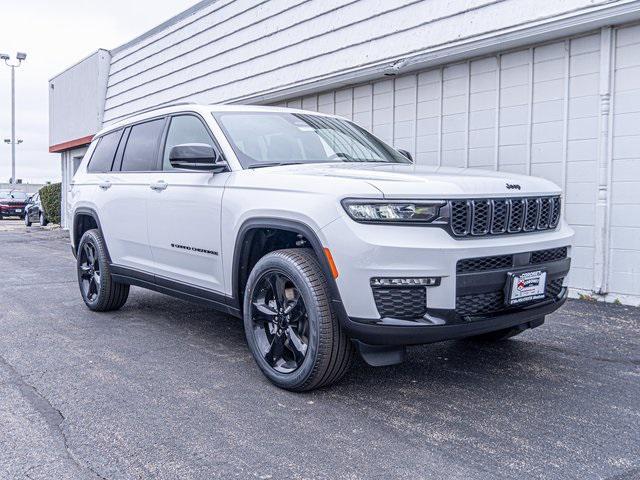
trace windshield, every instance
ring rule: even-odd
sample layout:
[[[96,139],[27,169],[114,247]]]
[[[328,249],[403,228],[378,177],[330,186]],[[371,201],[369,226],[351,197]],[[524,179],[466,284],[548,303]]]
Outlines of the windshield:
[[[0,199],[12,199],[25,200],[29,197],[28,196],[27,194],[21,191],[1,191],[0,194]]]
[[[244,168],[297,163],[352,162],[411,163],[408,159],[360,127],[350,122],[335,118],[306,114],[270,112],[219,112],[213,114],[229,141]]]

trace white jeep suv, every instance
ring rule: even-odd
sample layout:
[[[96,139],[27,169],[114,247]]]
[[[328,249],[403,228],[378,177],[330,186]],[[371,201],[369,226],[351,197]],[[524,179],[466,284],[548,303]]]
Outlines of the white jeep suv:
[[[506,338],[542,324],[546,315],[560,307],[568,296],[565,280],[569,270],[572,231],[561,218],[560,189],[549,181],[538,178],[486,171],[414,165],[408,152],[393,149],[354,123],[336,116],[282,108],[180,104],[148,111],[105,128],[95,137],[74,178],[70,194],[72,225],[70,233],[82,297],[88,308],[98,311],[116,310],[126,303],[130,284],[199,302],[243,319],[248,346],[262,372],[277,386],[301,392],[333,383],[345,374],[357,350],[370,365],[388,365],[403,361],[406,346],[463,337],[491,340]]]

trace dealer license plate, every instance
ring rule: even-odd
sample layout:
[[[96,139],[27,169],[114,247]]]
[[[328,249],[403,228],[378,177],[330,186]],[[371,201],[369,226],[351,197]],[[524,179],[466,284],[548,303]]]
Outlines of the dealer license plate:
[[[545,298],[545,289],[547,272],[542,270],[526,272],[509,273],[507,287],[507,294],[508,304],[515,305],[543,299]]]

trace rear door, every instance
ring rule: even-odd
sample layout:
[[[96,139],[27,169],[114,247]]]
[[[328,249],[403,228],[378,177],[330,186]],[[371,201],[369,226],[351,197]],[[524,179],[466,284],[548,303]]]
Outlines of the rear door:
[[[156,281],[160,283],[169,280],[210,290],[214,295],[223,291],[222,263],[220,250],[221,236],[221,205],[224,186],[230,172],[218,173],[174,169],[169,162],[169,152],[173,146],[188,143],[204,143],[213,146],[221,157],[220,150],[207,126],[199,116],[194,114],[178,114],[170,118],[161,155],[161,169],[151,176],[149,204],[149,237],[155,264]]]
[[[154,269],[147,228],[148,218],[149,176],[157,172],[160,149],[160,142],[166,119],[162,117],[139,123],[126,128],[123,132],[118,144],[117,152],[110,173],[102,175],[98,187],[102,200],[99,212],[101,224],[113,263],[139,271],[150,272]]]

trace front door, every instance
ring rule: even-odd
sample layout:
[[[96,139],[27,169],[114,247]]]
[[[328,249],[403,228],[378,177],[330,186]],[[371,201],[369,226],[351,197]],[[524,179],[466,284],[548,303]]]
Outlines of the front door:
[[[169,150],[176,145],[190,143],[203,143],[211,145],[219,151],[209,130],[198,115],[182,114],[171,117],[162,154],[162,169],[150,177],[148,199],[148,228],[151,249],[154,261],[154,271],[158,283],[163,284],[167,279],[209,290],[215,296],[223,291],[220,218],[223,190],[229,174],[180,170],[174,169],[169,162]]]

